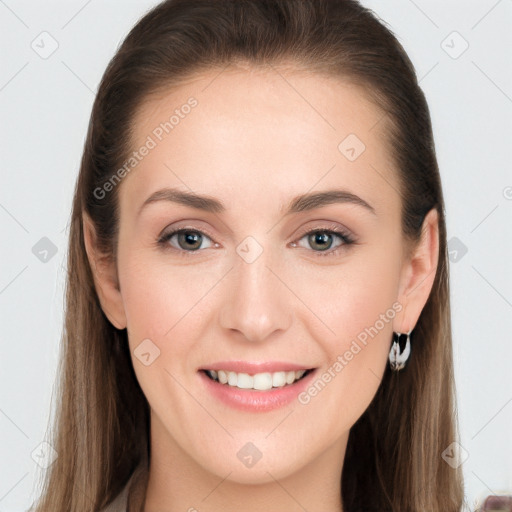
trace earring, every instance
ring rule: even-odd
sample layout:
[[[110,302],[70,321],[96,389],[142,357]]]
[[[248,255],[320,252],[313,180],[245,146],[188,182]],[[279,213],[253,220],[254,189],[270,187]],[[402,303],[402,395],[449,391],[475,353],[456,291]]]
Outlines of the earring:
[[[407,361],[409,357],[411,351],[410,340],[410,335],[412,330],[407,333],[407,337],[405,346],[403,350],[401,349],[400,342],[401,333],[397,333],[393,332],[393,342],[389,354],[389,361],[391,370],[398,371],[404,368]]]

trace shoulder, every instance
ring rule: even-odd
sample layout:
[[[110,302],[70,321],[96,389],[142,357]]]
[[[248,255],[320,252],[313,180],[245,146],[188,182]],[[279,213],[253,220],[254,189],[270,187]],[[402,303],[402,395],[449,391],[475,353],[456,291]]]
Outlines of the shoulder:
[[[139,510],[144,500],[148,474],[148,469],[144,463],[140,464],[136,468],[122,490],[113,501],[100,510],[99,512],[128,512],[128,510]]]
[[[99,511],[100,512],[127,512],[128,493],[131,481],[133,477],[131,477],[123,489],[116,497],[113,501]]]

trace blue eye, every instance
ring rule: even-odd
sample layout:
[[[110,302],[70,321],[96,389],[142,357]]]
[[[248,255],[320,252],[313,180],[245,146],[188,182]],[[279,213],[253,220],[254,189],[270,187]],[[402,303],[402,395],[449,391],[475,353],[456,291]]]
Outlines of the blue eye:
[[[193,252],[199,250],[204,237],[210,238],[200,231],[182,228],[163,235],[158,241],[159,244],[166,245],[176,234],[179,247],[174,247],[175,249]]]
[[[165,249],[169,249],[177,251],[183,255],[190,253],[197,252],[201,249],[207,249],[219,245],[211,241],[210,237],[201,231],[188,228],[179,228],[163,235],[157,240],[157,244]],[[355,242],[350,234],[338,228],[334,229],[326,229],[318,228],[307,232],[301,236],[298,240],[307,239],[309,246],[313,248],[314,254],[320,256],[335,255],[344,248]],[[332,246],[336,237],[341,242],[332,249]],[[205,247],[201,247],[205,240],[211,242]],[[291,247],[298,247],[297,243],[293,242]]]
[[[352,244],[354,241],[351,236],[343,231],[329,229],[317,229],[308,232],[298,240],[307,239],[307,243],[314,248],[319,246],[319,250],[313,251],[320,256],[336,254],[341,249],[345,246]],[[333,250],[332,246],[336,237],[340,242]],[[298,244],[294,244],[295,247]]]

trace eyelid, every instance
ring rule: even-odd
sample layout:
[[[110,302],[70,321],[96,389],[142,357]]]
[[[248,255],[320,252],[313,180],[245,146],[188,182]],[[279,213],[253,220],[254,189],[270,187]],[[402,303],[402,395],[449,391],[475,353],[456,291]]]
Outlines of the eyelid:
[[[157,238],[159,240],[165,237],[171,233],[175,233],[177,231],[186,230],[195,231],[200,233],[205,234],[215,242],[214,236],[207,228],[203,227],[193,226],[186,223],[182,225],[178,222],[176,225],[172,225],[172,227],[166,226],[160,233]]]
[[[337,255],[339,251],[353,244],[357,244],[357,239],[351,231],[344,226],[332,221],[312,221],[302,228],[294,238],[291,243],[296,247],[298,242],[307,235],[317,232],[330,232],[335,234],[343,241],[341,245],[333,249],[322,251],[308,250],[318,256]],[[203,250],[188,251],[170,246],[169,241],[171,237],[180,232],[189,230],[195,232],[205,235],[211,240],[213,246],[218,246],[220,245],[212,234],[207,228],[192,226],[186,223],[182,225],[179,223],[169,228],[169,226],[163,229],[157,239],[157,245],[166,245],[165,249],[173,250],[183,255],[191,255],[191,253],[199,253]],[[311,226],[312,222],[315,225]]]
[[[297,237],[301,238],[305,235],[315,231],[332,231],[346,236],[352,238],[356,238],[352,231],[336,222],[330,221],[316,221],[311,221],[307,226],[303,227],[295,237],[297,240]],[[312,227],[311,224],[315,224]]]
[[[344,226],[332,221],[312,221],[302,228],[300,229],[298,234],[294,235],[294,241],[313,231],[330,230],[337,232],[341,232],[347,236],[354,237],[354,235],[349,229]],[[157,238],[161,239],[171,233],[181,230],[187,230],[196,231],[205,234],[215,242],[215,236],[205,227],[199,227],[186,224],[182,225],[179,223],[171,228],[167,226],[161,231]],[[314,222],[314,226],[310,225]]]

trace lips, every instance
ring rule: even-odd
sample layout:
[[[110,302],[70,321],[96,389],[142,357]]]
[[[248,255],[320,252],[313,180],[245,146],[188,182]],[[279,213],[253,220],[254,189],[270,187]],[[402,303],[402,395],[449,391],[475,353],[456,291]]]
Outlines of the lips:
[[[198,369],[205,391],[225,404],[244,411],[263,412],[282,407],[294,401],[299,393],[309,385],[314,377],[316,368],[306,366],[294,363],[274,361],[269,362],[220,361]]]
[[[252,375],[265,372],[290,371],[307,370],[313,367],[282,361],[249,362],[248,361],[236,360],[232,360],[230,361],[218,361],[201,367],[200,370],[218,370],[231,371],[239,373],[246,373]]]

